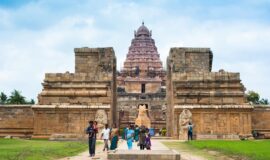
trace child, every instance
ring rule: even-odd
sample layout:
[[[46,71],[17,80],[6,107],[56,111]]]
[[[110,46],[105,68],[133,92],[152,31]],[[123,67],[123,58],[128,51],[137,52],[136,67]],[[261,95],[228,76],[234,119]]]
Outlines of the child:
[[[149,138],[151,138],[150,135],[151,134],[148,134],[145,140],[145,146],[147,150],[151,150],[151,139]]]

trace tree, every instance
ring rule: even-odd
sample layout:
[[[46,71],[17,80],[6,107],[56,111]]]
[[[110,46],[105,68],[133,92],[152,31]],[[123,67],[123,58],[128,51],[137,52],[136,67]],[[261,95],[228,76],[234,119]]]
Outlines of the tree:
[[[248,91],[247,95],[247,99],[248,101],[254,103],[252,104],[257,104],[268,105],[269,103],[268,99],[264,98],[260,99],[260,96],[257,92],[253,91]]]
[[[0,97],[0,104],[5,104],[7,100],[7,95],[5,93],[1,92]]]
[[[268,99],[266,99],[262,98],[259,102],[259,103],[264,105],[268,105],[269,103]]]
[[[16,90],[15,89],[12,93],[11,91],[11,94],[9,98],[8,99],[8,103],[11,104],[26,104],[26,101],[24,96],[22,96],[20,92]]]
[[[247,99],[248,101],[253,103],[254,104],[259,104],[259,101],[260,97],[258,93],[253,91],[248,91],[247,95]]]
[[[29,103],[30,104],[35,104],[35,103],[34,99],[31,99]]]

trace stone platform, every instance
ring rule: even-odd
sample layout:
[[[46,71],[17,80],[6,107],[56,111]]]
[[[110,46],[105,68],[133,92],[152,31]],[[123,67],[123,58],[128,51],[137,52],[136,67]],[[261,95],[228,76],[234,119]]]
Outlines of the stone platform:
[[[120,144],[117,151],[108,153],[108,159],[111,160],[180,160],[180,153],[179,153],[176,151],[172,150],[165,146],[162,142],[162,140],[152,139],[151,141],[152,147],[151,145],[151,150],[140,150],[135,141],[133,144],[132,150],[128,150],[127,147],[126,141],[124,141],[120,140]]]
[[[108,153],[108,160],[180,160],[180,153],[174,150],[117,150],[116,152]]]

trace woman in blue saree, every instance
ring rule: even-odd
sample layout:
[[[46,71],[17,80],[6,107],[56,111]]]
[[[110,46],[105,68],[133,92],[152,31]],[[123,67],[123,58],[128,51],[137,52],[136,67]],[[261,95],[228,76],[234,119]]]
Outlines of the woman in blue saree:
[[[117,129],[116,125],[115,123],[112,129],[111,128],[111,133],[110,137],[111,143],[110,150],[115,150],[117,148],[118,140],[118,127]]]
[[[131,150],[132,148],[133,139],[134,135],[134,126],[132,125],[130,125],[129,129],[128,129],[126,137],[127,141],[128,150]]]
[[[137,124],[136,126],[135,124],[134,137],[135,142],[138,142],[139,138],[139,133],[140,129]]]

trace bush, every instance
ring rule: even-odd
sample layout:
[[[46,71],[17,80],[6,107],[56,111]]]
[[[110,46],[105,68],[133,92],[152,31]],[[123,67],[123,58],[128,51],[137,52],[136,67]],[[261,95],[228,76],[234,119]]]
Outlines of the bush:
[[[167,133],[166,128],[162,128],[161,133],[162,136],[166,136],[166,131]]]

